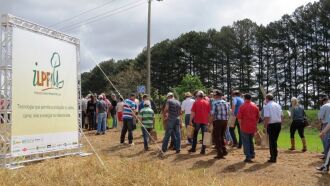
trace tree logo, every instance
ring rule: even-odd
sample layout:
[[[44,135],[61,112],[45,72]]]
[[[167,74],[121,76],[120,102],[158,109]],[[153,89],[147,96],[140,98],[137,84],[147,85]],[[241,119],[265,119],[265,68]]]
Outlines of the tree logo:
[[[33,70],[34,75],[33,80],[33,86],[37,87],[41,87],[43,89],[40,91],[44,91],[52,89],[59,89],[63,88],[64,84],[64,80],[60,80],[59,77],[59,68],[61,64],[60,59],[60,55],[58,54],[60,53],[54,52],[50,60],[50,63],[52,67],[52,71],[47,71]],[[36,61],[35,65],[37,66],[38,64]]]

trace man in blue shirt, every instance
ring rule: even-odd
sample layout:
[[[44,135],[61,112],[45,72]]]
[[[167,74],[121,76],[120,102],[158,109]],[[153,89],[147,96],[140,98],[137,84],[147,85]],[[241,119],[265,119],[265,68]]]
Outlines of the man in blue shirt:
[[[235,125],[230,126],[229,130],[233,141],[233,147],[237,147],[240,148],[242,147],[242,143],[240,129],[239,123],[237,119],[237,117],[234,124]],[[238,91],[234,91],[233,93],[232,110],[233,113],[236,118],[238,113],[239,108],[244,102],[244,101],[241,97],[241,93]],[[236,134],[235,133],[235,129],[237,125],[237,127],[239,138],[239,142],[237,142]]]

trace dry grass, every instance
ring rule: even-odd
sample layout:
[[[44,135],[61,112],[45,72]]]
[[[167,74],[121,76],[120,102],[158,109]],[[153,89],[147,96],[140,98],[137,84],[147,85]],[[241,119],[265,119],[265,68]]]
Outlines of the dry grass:
[[[310,153],[303,154],[299,153],[288,154],[281,152],[281,159],[278,164],[274,165],[263,164],[269,152],[263,150],[258,150],[256,163],[252,164],[245,164],[241,162],[243,157],[241,152],[237,150],[232,150],[226,160],[215,161],[212,157],[214,156],[213,152],[209,150],[207,155],[203,156],[198,154],[193,155],[189,155],[183,150],[182,154],[176,156],[170,151],[167,159],[162,160],[156,157],[155,146],[152,146],[154,151],[143,153],[142,148],[141,139],[134,140],[137,145],[132,147],[128,146],[122,146],[118,144],[118,133],[111,133],[104,136],[90,136],[92,142],[98,150],[106,164],[107,170],[103,168],[94,155],[82,158],[78,156],[49,160],[38,163],[34,163],[18,170],[0,170],[0,185],[116,185],[145,185],[170,186],[205,185],[236,185],[240,186],[259,185],[330,185],[330,176],[317,174],[313,171],[313,167],[320,163],[316,154]]]

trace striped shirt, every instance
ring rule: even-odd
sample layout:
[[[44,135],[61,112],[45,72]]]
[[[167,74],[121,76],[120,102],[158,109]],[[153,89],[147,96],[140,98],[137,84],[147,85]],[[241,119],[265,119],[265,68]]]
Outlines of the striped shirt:
[[[133,117],[132,109],[133,110],[135,110],[137,106],[136,105],[135,101],[129,100],[131,99],[126,99],[124,102],[123,118],[124,119],[132,119]]]
[[[226,101],[222,100],[214,100],[212,104],[212,109],[211,113],[213,116],[214,120],[228,120],[229,118],[229,114],[230,108],[229,104]]]
[[[140,111],[139,116],[140,116],[142,120],[142,124],[146,127],[144,128],[153,128],[154,116],[154,111],[149,107],[145,107],[141,110]]]

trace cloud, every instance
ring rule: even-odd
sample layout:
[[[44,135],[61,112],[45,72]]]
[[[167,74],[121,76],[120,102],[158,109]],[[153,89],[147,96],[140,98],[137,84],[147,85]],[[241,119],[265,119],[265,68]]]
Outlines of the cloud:
[[[85,11],[99,6],[104,4],[104,7],[80,16],[70,21],[55,27],[61,31],[66,30],[68,34],[80,38],[82,44],[81,51],[81,71],[88,71],[96,65],[91,59],[97,62],[112,58],[116,59],[135,58],[138,54],[146,46],[147,36],[147,0],[77,0],[73,1],[61,0],[54,1],[36,0],[0,0],[0,13],[9,13],[42,25],[49,26]],[[152,1],[152,36],[151,40],[153,44],[168,38],[173,39],[179,36],[183,33],[191,31],[206,31],[211,28],[219,29],[223,26],[230,25],[235,21],[246,18],[249,18],[257,23],[266,25],[270,22],[280,19],[283,14],[290,14],[298,7],[312,1],[308,0],[240,0],[165,0],[160,2],[156,1]],[[139,6],[105,18],[90,24],[80,26],[72,30],[68,30],[70,26],[100,14],[108,12],[128,4],[132,7],[135,3],[144,3]]]

